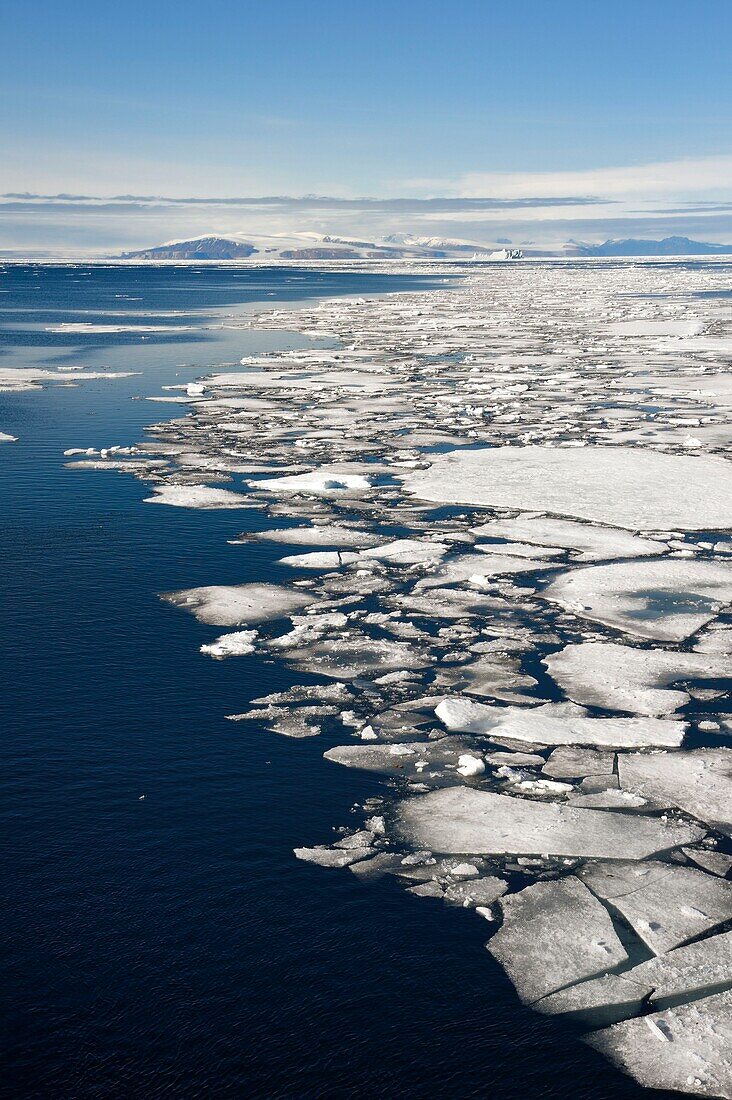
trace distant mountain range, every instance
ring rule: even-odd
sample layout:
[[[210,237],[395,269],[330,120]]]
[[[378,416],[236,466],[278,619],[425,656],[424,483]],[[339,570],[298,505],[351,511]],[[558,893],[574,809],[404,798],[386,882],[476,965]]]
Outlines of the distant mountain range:
[[[558,252],[501,248],[462,239],[393,234],[370,241],[352,238],[303,232],[299,233],[249,237],[239,234],[228,236],[205,235],[188,239],[171,241],[152,247],[122,254],[120,258],[128,260],[171,261],[264,260],[275,262],[279,260],[310,261],[316,260],[447,259],[503,260],[558,255],[570,257],[624,257],[732,255],[732,245],[711,244],[677,236],[668,237],[661,240],[623,239],[594,244],[571,241]]]
[[[571,242],[566,253],[580,256],[615,257],[727,255],[732,254],[732,245],[720,245],[697,241],[681,236],[670,236],[661,240],[625,239],[609,240],[599,245],[586,245],[579,242]]]

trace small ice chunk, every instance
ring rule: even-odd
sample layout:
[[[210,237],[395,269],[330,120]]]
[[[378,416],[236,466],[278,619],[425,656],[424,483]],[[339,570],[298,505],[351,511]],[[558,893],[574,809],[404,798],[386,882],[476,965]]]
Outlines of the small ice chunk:
[[[505,880],[496,876],[481,876],[447,886],[444,892],[444,898],[447,902],[465,907],[490,906],[507,891],[508,886]]]
[[[373,849],[369,847],[351,849],[333,848],[326,846],[320,846],[312,848],[299,848],[293,849],[296,858],[328,868],[344,868],[373,855]]]
[[[154,486],[154,496],[143,499],[146,503],[161,504],[179,507],[210,509],[251,508],[253,503],[241,494],[229,490],[203,485],[186,485],[164,484]]]
[[[602,752],[594,749],[569,746],[560,746],[552,752],[542,770],[544,774],[561,779],[613,774],[615,758],[614,753]]]
[[[444,544],[427,540],[418,540],[405,538],[361,551],[361,557],[373,559],[399,565],[407,565],[439,561],[447,552],[448,546]]]
[[[479,775],[485,772],[485,764],[482,758],[476,757],[470,754],[461,754],[458,759],[458,764],[457,771],[462,775],[466,777],[471,777]]]
[[[217,659],[223,659],[228,657],[246,655],[254,652],[255,647],[253,643],[257,636],[257,630],[247,630],[223,634],[212,643],[202,645],[199,651]]]
[[[259,480],[251,480],[246,483],[253,489],[276,493],[282,491],[289,493],[310,493],[327,495],[369,489],[372,484],[370,477],[356,473],[343,471],[336,467],[324,467],[310,473]]]

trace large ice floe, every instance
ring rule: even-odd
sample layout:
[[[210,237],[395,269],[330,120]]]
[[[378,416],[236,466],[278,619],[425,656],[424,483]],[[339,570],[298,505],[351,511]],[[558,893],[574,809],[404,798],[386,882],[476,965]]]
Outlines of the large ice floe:
[[[526,509],[537,509],[632,529],[674,527],[688,529],[732,527],[732,467],[722,458],[663,454],[632,448],[590,446],[578,454],[567,448],[530,445],[522,448],[504,447],[458,451],[438,457],[426,472],[404,477],[406,488],[421,498],[440,502]]]
[[[720,611],[732,601],[732,564],[698,560],[664,558],[656,561],[638,561],[592,566],[563,574],[543,591],[543,597],[557,602],[573,613],[633,635],[669,642],[683,641],[719,615]]]
[[[730,1098],[731,902],[730,664],[732,660],[732,464],[730,460],[732,317],[721,267],[708,263],[465,265],[446,289],[317,302],[286,314],[287,326],[332,346],[245,357],[239,370],[181,384],[170,400],[189,404],[186,417],[155,424],[134,448],[72,449],[73,468],[117,468],[150,483],[149,502],[199,509],[233,509],[225,575],[241,582],[184,589],[163,597],[221,634],[200,633],[201,659],[257,660],[258,698],[248,698],[243,676],[241,712],[226,715],[256,735],[294,738],[306,752],[321,732],[327,737],[326,766],[362,769],[379,789],[332,838],[304,836],[294,855],[317,868],[340,869],[364,882],[387,876],[420,904],[443,902],[476,911],[475,927],[530,1009],[572,1021],[595,1048],[645,1086]],[[265,682],[272,661],[288,668],[292,686],[276,691]],[[281,328],[281,312],[256,316],[258,327]],[[489,959],[475,982],[491,983]]]
[[[454,786],[406,800],[399,809],[396,822],[396,833],[417,847],[447,854],[562,856],[584,858],[591,857],[643,859],[701,838],[705,834],[699,828],[647,816],[632,816],[525,799],[461,786]]]

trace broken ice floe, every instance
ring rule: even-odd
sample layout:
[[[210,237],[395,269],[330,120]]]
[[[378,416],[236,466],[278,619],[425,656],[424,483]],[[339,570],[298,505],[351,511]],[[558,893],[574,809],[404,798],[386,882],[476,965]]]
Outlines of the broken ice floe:
[[[592,1026],[618,1021],[641,1012],[645,1003],[662,1010],[683,998],[691,1000],[714,994],[732,986],[732,931],[711,936],[683,946],[620,971],[566,987],[542,999],[536,1006],[539,1011],[549,1014],[564,1014]]]
[[[527,543],[547,547],[572,549],[578,552],[578,561],[590,561],[621,557],[626,558],[656,555],[664,548],[656,542],[636,536],[618,528],[601,527],[571,520],[541,515],[536,517],[530,514],[525,516],[520,515],[513,519],[493,520],[473,530],[475,534],[511,539],[516,538],[524,539]]]
[[[502,899],[503,926],[489,942],[488,949],[507,971],[522,1001],[532,1003],[571,983],[579,982],[605,972],[627,961],[627,954],[616,933],[608,911],[578,879],[569,877],[557,881],[537,883]]]
[[[247,655],[254,652],[255,647],[253,643],[257,636],[257,631],[238,631],[222,635],[212,643],[204,644],[200,647],[201,652],[214,658],[221,659],[233,656]]]
[[[663,862],[646,860],[640,863],[626,863],[588,864],[579,872],[583,882],[602,900],[616,911],[655,955],[660,955],[705,933],[732,918],[732,884],[696,869]]]
[[[162,504],[181,507],[209,509],[230,508],[249,508],[253,506],[243,495],[229,490],[203,485],[160,485],[155,487],[153,496],[145,499],[145,503]]]
[[[732,1098],[732,1058],[729,1053],[732,1034],[732,990],[650,1015],[624,1021],[586,1037],[587,1042],[648,1088],[673,1090],[711,1097]]]
[[[656,754],[647,756],[622,754],[617,758],[621,788],[650,799],[662,805],[678,807],[687,813],[713,827],[732,834],[732,801],[730,797],[730,781],[732,777],[732,748],[698,749],[687,752]]]

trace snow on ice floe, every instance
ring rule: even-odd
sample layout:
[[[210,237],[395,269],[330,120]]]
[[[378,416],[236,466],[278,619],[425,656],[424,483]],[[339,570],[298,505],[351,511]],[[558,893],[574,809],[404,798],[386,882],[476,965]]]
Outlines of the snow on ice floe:
[[[732,599],[732,566],[723,562],[681,559],[662,559],[654,561],[637,561],[586,567],[562,574],[541,593],[544,598],[554,601],[575,614],[634,635],[669,642],[683,641],[717,616]]]
[[[538,802],[461,786],[445,788],[407,800],[398,808],[395,822],[396,834],[418,848],[446,854],[526,855],[616,859],[621,858],[642,859],[689,843],[689,839],[699,839],[705,832],[699,828],[656,819],[606,811],[573,808],[558,804]]]
[[[544,745],[573,745],[604,746],[612,748],[673,747],[681,745],[686,727],[682,722],[648,717],[626,718],[593,718],[576,705],[548,703],[535,707],[502,707],[485,704],[472,699],[459,697],[442,700],[435,709],[435,714],[446,727],[451,730]]]
[[[598,898],[611,906],[636,933],[654,955],[660,955],[712,930],[732,917],[732,884],[696,869],[658,861],[590,863],[579,871],[580,878]]]
[[[550,674],[570,699],[579,704],[652,717],[662,717],[671,714],[689,702],[689,694],[679,688],[666,686],[691,681],[729,677],[729,660],[728,656],[670,650],[633,648],[614,643],[588,642],[569,645],[545,658],[544,662]]]
[[[173,605],[192,612],[199,621],[214,626],[230,627],[276,620],[304,607],[312,602],[312,597],[304,593],[269,584],[253,584],[204,586],[165,594],[163,598]]]
[[[317,641],[302,649],[296,648],[288,651],[287,658],[304,670],[330,677],[348,680],[398,670],[421,668],[430,663],[430,658],[408,643],[383,639],[372,639],[364,637],[349,638],[341,637],[336,640],[326,639]]]
[[[185,485],[165,484],[154,486],[154,496],[145,498],[145,503],[162,504],[180,507],[210,509],[252,508],[254,504],[241,494],[229,490],[203,485]]]
[[[423,499],[439,502],[523,509],[535,509],[635,530],[670,528],[692,529],[732,527],[732,465],[721,458],[663,454],[641,449],[617,447],[587,447],[579,454],[569,448],[529,446],[459,450],[436,457],[427,471],[402,475],[406,490]]]
[[[732,1098],[732,1057],[730,1053],[730,1039],[732,1035],[732,991],[727,991],[650,1015],[624,1021],[585,1037],[588,1043],[648,1088],[674,1090],[703,1096]]]
[[[523,1003],[532,1003],[569,984],[586,980],[626,962],[628,957],[616,933],[608,911],[577,878],[567,877],[558,881],[540,882],[502,899],[503,925],[487,945],[490,952],[506,969]]]
[[[732,834],[732,801],[730,797],[730,781],[732,777],[732,748],[698,749],[686,752],[657,754],[647,756],[622,754],[618,758],[618,769],[622,789],[645,797],[665,806],[674,806],[713,827]]]

